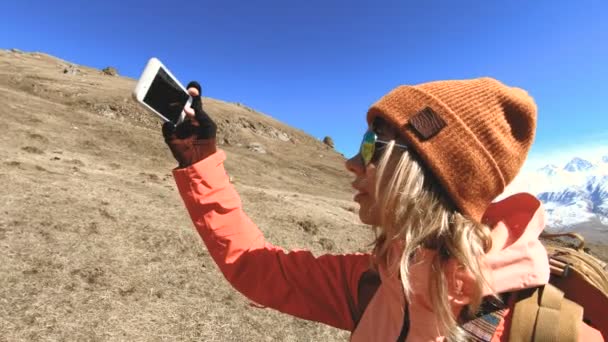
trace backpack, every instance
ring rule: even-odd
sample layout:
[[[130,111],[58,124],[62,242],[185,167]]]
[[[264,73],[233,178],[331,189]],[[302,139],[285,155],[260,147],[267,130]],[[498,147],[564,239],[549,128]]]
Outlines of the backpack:
[[[527,289],[508,294],[516,296],[509,333],[509,342],[536,341],[540,342],[551,341],[578,342],[578,330],[581,320],[600,331],[604,339],[608,342],[608,264],[584,251],[584,239],[577,233],[566,233],[564,234],[542,234],[549,257],[551,272],[549,284],[535,288]],[[491,300],[482,304],[487,304],[487,310],[483,310],[461,326],[469,335],[470,341],[489,341],[495,332],[498,322],[503,315],[507,297],[501,299],[498,304]],[[369,286],[369,295],[359,299],[359,314],[353,316],[357,322],[380,283],[379,275],[366,272],[362,277]],[[409,326],[407,313],[404,317],[404,323],[398,341],[405,340]],[[577,245],[568,245],[557,238],[567,236],[578,241]]]
[[[545,234],[540,235],[544,240],[549,258],[551,273],[549,284],[536,288],[519,291],[514,309],[510,332],[510,341],[578,341],[578,327],[581,320],[600,331],[606,341],[608,341],[608,268],[607,263],[602,261],[588,253],[584,251],[584,239],[577,233]],[[577,240],[577,244],[568,244],[558,238],[565,236]]]

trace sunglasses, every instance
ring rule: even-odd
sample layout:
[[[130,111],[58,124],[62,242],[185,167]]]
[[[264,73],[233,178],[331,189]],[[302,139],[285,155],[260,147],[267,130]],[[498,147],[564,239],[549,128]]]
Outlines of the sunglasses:
[[[376,152],[380,150],[390,143],[390,141],[379,140],[377,135],[373,130],[368,130],[364,135],[360,147],[360,155],[362,159],[364,166],[369,165],[375,158]],[[408,150],[408,148],[406,145],[396,144],[393,146]]]

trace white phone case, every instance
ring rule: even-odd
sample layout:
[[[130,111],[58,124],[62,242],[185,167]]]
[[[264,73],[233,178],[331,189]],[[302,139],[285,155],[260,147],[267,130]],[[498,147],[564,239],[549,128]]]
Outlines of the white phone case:
[[[148,62],[133,92],[134,99],[144,106],[147,109],[161,118],[165,122],[169,122],[170,120],[143,101],[150,87],[152,82],[161,68],[175,81],[186,94],[188,92],[179,81],[157,58],[153,57]],[[183,109],[176,124],[180,124],[185,118],[185,113]],[[192,97],[189,97],[184,107],[185,108],[190,106],[192,101]]]

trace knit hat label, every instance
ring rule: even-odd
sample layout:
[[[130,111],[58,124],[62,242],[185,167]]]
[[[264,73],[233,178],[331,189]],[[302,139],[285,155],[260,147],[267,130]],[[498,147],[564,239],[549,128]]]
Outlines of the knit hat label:
[[[446,125],[445,121],[434,111],[430,107],[426,107],[410,118],[409,123],[423,141],[427,140],[431,138],[440,132]]]

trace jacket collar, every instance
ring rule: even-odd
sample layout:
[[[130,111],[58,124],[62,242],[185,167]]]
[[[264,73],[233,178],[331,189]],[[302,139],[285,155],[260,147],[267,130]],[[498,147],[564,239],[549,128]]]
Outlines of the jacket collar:
[[[540,201],[530,194],[520,193],[490,205],[483,217],[483,222],[492,228],[492,248],[484,257],[484,274],[488,283],[484,290],[484,295],[496,294],[543,285],[548,282],[550,272],[546,250],[538,238],[544,228],[545,220],[544,210]],[[404,317],[405,297],[399,276],[387,271],[381,264],[379,270],[382,283],[366,309],[357,328],[351,336],[351,341],[395,339],[399,335]],[[425,341],[439,341],[443,339],[433,318],[432,309],[425,305],[425,300],[415,300],[407,306],[411,329],[407,337],[416,336]],[[411,268],[410,278],[415,279],[428,279],[429,267]],[[418,260],[432,257],[434,251],[424,250]],[[416,295],[424,297],[429,297],[428,287],[419,287],[427,290]],[[454,312],[458,313],[462,307],[453,303]],[[414,324],[415,320],[425,324]]]

